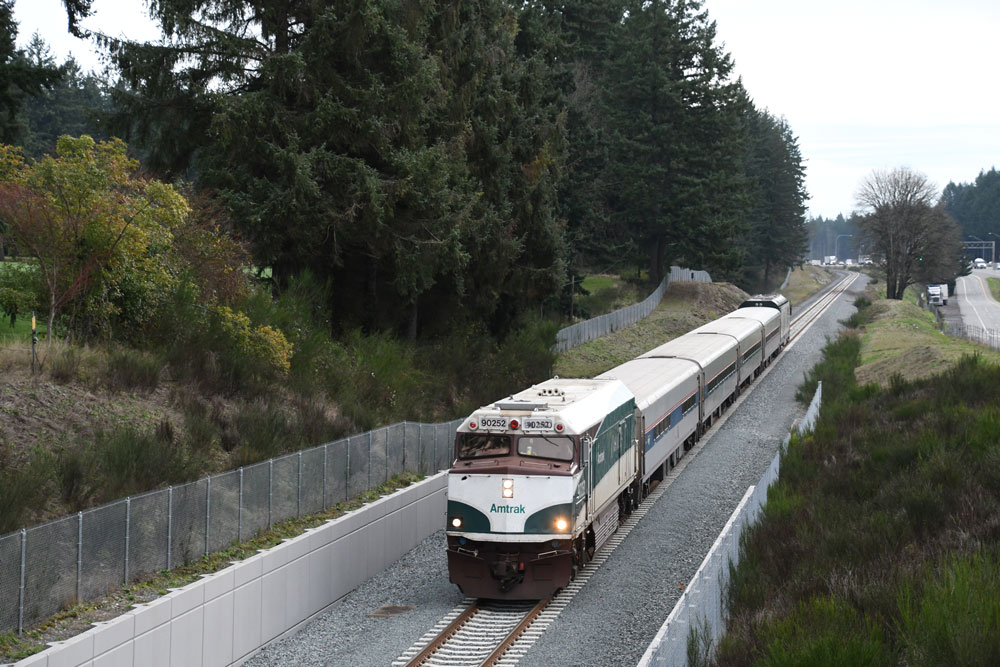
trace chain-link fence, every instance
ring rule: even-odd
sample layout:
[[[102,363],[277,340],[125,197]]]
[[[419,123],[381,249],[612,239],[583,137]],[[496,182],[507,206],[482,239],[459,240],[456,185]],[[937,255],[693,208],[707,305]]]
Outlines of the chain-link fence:
[[[946,323],[944,329],[946,334],[950,336],[964,338],[968,340],[986,345],[994,349],[1000,350],[1000,330],[985,328],[973,325]]]
[[[457,421],[439,424],[404,422],[186,484],[114,502],[69,517],[0,537],[0,633],[19,631],[76,603],[98,598],[145,575],[185,564],[249,538],[283,520],[319,512],[374,488],[402,472],[429,474],[450,467]]]
[[[672,282],[712,282],[710,275],[704,271],[698,271],[672,266],[670,272],[653,292],[641,302],[561,329],[557,335],[557,342],[553,349],[557,353],[565,351],[636,323],[653,312],[659,304],[668,285]]]

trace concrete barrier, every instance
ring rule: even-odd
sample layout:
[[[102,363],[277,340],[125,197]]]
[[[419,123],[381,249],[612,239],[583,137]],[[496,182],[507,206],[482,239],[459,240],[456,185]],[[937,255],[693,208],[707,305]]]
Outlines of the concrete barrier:
[[[418,483],[407,487],[225,569],[212,574],[65,641],[52,644],[47,650],[15,663],[17,667],[217,667],[241,664],[270,642],[292,633],[362,583],[385,569],[444,525],[446,514],[446,471]]]

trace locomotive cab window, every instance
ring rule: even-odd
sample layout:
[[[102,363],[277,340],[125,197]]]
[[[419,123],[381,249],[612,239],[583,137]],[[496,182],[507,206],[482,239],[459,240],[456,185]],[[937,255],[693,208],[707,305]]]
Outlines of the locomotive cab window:
[[[510,454],[511,436],[495,434],[480,433],[466,433],[461,436],[458,447],[458,458],[463,459],[504,456]]]
[[[574,445],[572,438],[564,436],[521,436],[518,441],[518,453],[523,456],[539,457],[567,461],[573,461]]]

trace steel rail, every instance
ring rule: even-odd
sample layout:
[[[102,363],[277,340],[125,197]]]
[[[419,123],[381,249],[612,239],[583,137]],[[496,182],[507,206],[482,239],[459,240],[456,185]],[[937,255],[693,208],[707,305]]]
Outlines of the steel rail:
[[[418,667],[422,665],[468,622],[472,618],[480,612],[479,601],[475,601],[442,631],[419,653],[410,661],[406,663],[406,667]]]
[[[789,327],[795,330],[790,333],[790,342],[802,334],[808,326],[826,312],[827,308],[851,286],[857,278],[856,273],[845,277],[822,296],[793,319]]]
[[[481,667],[493,667],[498,664],[504,655],[510,648],[524,633],[535,621],[541,612],[548,606],[550,599],[545,599],[540,601],[526,614],[524,619],[503,639],[495,650],[483,662]]]
[[[435,664],[434,657],[446,650],[452,653],[443,659],[450,665],[468,665],[474,667],[492,667],[500,663],[504,656],[534,623],[552,600],[544,599],[535,604],[530,610],[517,612],[522,617],[511,630],[500,637],[492,651],[483,659],[483,651],[472,650],[472,655],[462,656],[462,652],[469,653],[469,649],[464,649],[459,640],[461,631],[477,616],[485,610],[481,600],[476,600],[463,612],[427,644],[419,653],[406,663],[406,667],[412,667]],[[454,638],[457,645],[453,646],[449,644]]]

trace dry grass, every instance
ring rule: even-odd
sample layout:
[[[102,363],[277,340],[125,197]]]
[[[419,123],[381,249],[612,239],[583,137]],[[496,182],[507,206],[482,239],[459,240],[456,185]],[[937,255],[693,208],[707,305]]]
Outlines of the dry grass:
[[[855,371],[858,384],[875,383],[887,387],[891,378],[898,374],[909,381],[929,377],[950,368],[964,355],[978,354],[989,363],[1000,364],[1000,353],[983,346],[959,339],[949,337],[937,330],[934,316],[908,300],[873,299],[862,339],[861,363]]]
[[[786,288],[780,292],[795,305],[800,304],[835,279],[836,275],[824,268],[810,265],[806,265],[793,270]]]

